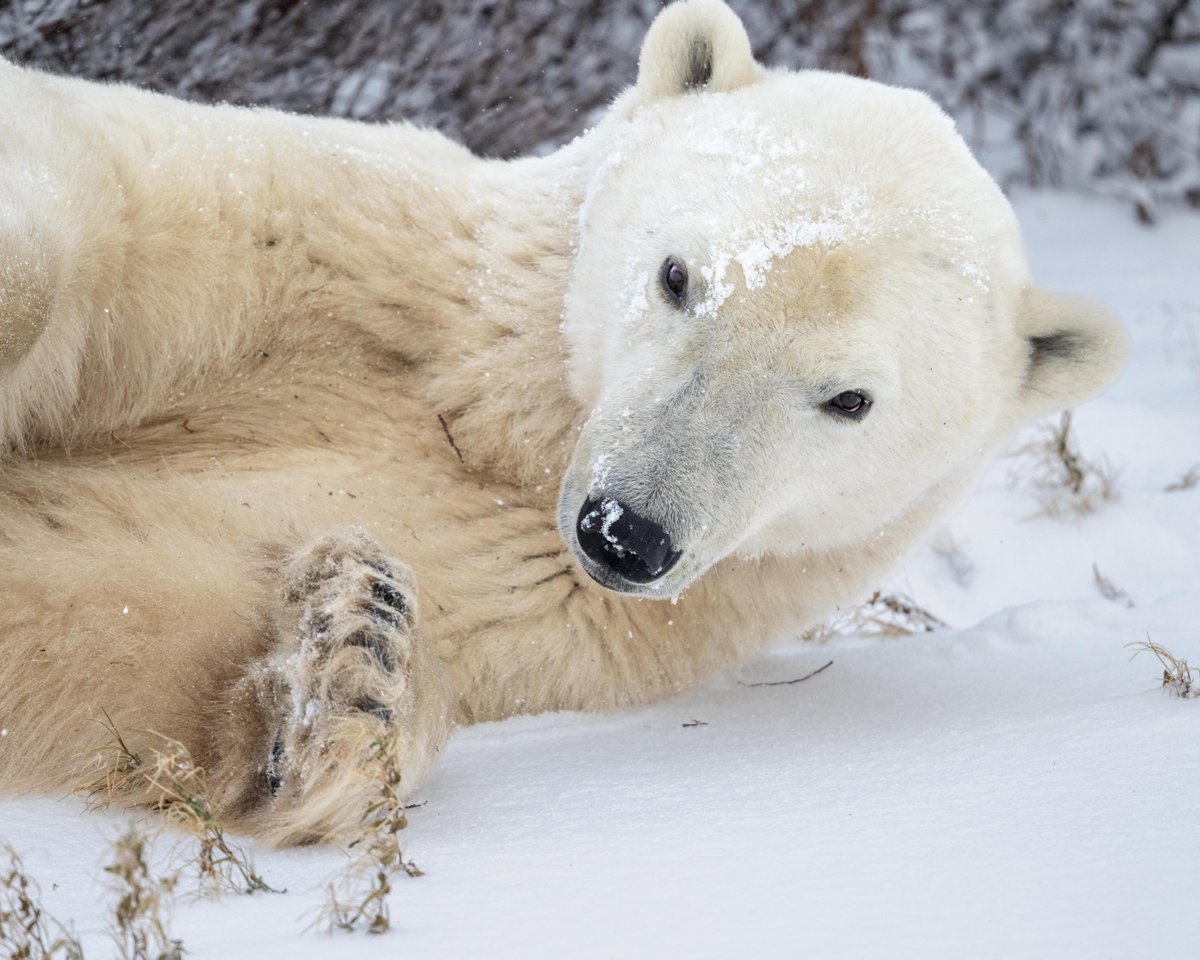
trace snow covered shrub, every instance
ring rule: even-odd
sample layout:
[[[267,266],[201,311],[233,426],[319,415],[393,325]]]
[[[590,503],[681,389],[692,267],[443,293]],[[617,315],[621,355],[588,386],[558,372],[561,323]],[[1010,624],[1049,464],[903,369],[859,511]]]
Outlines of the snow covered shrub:
[[[784,4],[764,4],[768,12],[754,15],[759,5],[747,0],[744,11],[752,36],[773,37],[762,51],[769,60],[852,71],[880,80],[925,89],[952,114],[994,175],[1006,182],[1079,188],[1132,200],[1143,220],[1151,220],[1156,203],[1182,201],[1200,208],[1200,4],[1187,0],[929,0],[809,0],[791,27],[780,14]]]
[[[892,34],[884,27],[869,45],[869,68],[875,77],[923,86],[961,121],[1001,178],[1037,185],[1065,185],[1133,200],[1141,219],[1151,221],[1156,203],[1183,201],[1200,208],[1200,5],[1186,0],[954,0],[934,8],[908,2],[882,3],[905,20],[926,24]],[[1002,138],[1012,137],[1020,148],[1020,155],[1003,158],[986,126],[998,127]]]
[[[193,99],[274,104],[287,109],[376,120],[410,118],[429,123],[485,154],[509,156],[561,142],[578,133],[633,76],[639,39],[661,4],[655,0],[617,0],[604,4],[556,4],[549,1],[449,0],[441,4],[354,0],[299,4],[285,0],[219,0],[199,5],[180,0],[14,0],[0,9],[0,53],[19,61],[93,78],[124,79]],[[1200,2],[1186,0],[730,0],[746,23],[758,57],[769,63],[846,71],[927,90],[954,115],[993,173],[1006,182],[1079,188],[1128,199],[1147,220],[1162,201],[1200,205]]]

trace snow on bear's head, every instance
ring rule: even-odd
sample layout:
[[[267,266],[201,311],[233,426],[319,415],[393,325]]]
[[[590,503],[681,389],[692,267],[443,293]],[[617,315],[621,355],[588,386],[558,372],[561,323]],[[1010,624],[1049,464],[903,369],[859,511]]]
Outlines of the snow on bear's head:
[[[1016,221],[1002,193],[972,157],[947,117],[923,94],[840,75],[767,69],[756,63],[739,19],[720,0],[691,0],[668,7],[654,22],[641,53],[638,82],[584,140],[591,163],[563,329],[569,343],[571,388],[590,413],[562,487],[559,526],[586,572],[610,589],[650,596],[676,595],[722,558],[838,549],[867,541],[917,510],[950,504],[979,472],[989,453],[1026,419],[1092,396],[1112,380],[1124,359],[1125,336],[1107,313],[1086,300],[1043,293],[1030,283]]]

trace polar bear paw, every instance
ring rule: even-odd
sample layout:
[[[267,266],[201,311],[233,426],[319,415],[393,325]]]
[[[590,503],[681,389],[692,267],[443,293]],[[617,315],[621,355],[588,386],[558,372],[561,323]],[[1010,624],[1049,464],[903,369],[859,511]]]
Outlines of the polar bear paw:
[[[378,759],[383,748],[400,771],[402,796],[410,796],[436,758],[449,733],[451,696],[445,668],[419,633],[415,582],[409,568],[391,558],[364,530],[352,529],[328,534],[270,566],[278,589],[265,636],[265,652],[252,661],[234,684],[215,735],[215,764],[225,800],[221,804],[239,826],[275,843],[290,844],[344,837],[358,829],[379,788]]]
[[[408,568],[389,559],[366,533],[356,530],[320,539],[286,563],[282,571],[282,600],[290,611],[294,629],[283,633],[267,664],[271,699],[278,718],[265,754],[265,785],[273,797],[285,790],[304,791],[305,782],[340,758],[329,757],[330,743],[352,736],[372,740],[386,734],[386,728],[410,711],[411,692],[409,680],[416,633],[415,583]]]

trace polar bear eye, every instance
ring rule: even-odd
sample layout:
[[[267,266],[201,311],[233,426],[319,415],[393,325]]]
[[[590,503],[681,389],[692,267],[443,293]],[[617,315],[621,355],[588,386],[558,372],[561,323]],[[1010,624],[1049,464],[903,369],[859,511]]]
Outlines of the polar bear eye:
[[[686,265],[678,259],[672,256],[667,258],[663,263],[660,272],[660,281],[664,291],[672,304],[680,305],[686,296],[688,284],[688,277]]]
[[[845,391],[832,398],[824,404],[825,409],[838,416],[861,421],[872,405],[871,397],[860,391]]]

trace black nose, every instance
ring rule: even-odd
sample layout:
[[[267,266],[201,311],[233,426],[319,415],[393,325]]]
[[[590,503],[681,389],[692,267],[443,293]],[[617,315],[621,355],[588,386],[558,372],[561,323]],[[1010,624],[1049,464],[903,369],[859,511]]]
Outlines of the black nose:
[[[662,577],[679,559],[680,551],[673,550],[670,536],[659,524],[640,515],[612,497],[598,500],[589,499],[580,511],[577,523],[577,537],[581,548],[588,557],[625,580],[636,583],[649,583]]]

